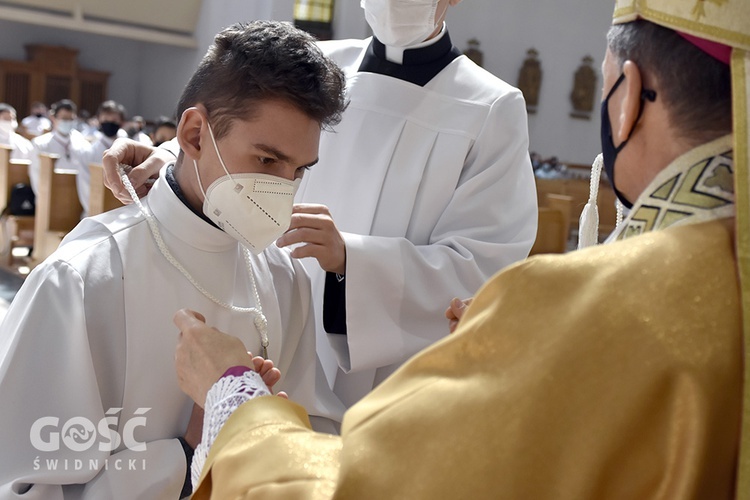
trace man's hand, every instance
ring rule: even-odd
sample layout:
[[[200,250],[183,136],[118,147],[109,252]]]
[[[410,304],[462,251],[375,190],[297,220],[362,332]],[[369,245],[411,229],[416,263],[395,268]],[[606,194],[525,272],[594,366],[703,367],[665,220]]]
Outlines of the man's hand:
[[[102,160],[104,171],[104,183],[122,203],[129,204],[133,202],[132,198],[123,185],[117,168],[119,164],[134,166],[128,176],[139,197],[145,196],[152,185],[148,180],[158,178],[158,173],[162,166],[175,159],[174,155],[165,149],[152,147],[129,139],[120,138],[115,141],[110,149],[104,152]]]
[[[332,218],[327,206],[315,204],[295,204],[293,211],[292,220],[288,231],[276,241],[277,246],[283,247],[300,243],[305,244],[294,249],[291,254],[293,258],[315,257],[322,269],[326,271],[344,275],[346,270],[346,250],[345,243]]]
[[[175,360],[178,379],[181,389],[189,396],[202,408],[205,403],[206,394],[210,389],[228,369],[234,366],[247,366],[255,369],[256,364],[247,351],[242,342],[238,338],[225,334],[214,328],[207,326],[204,317],[198,313],[186,309],[182,309],[176,313],[173,320],[180,331],[179,341],[176,349]]]
[[[449,329],[450,333],[453,333],[457,327],[460,320],[471,302],[472,302],[473,298],[463,299],[454,298],[445,312],[445,316],[449,321]]]
[[[273,362],[260,356],[252,357],[252,366],[253,370],[260,374],[261,377],[268,388],[272,391],[273,387],[281,379],[281,373],[279,369],[274,367]],[[276,395],[288,400],[288,397],[286,393],[282,391]],[[249,351],[248,354],[252,355]]]

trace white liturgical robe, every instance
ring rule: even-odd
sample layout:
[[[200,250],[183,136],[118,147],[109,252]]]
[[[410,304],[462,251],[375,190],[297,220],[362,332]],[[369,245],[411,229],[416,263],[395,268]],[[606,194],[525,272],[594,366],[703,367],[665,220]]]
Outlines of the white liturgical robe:
[[[535,185],[528,153],[527,119],[522,93],[460,55],[423,86],[381,74],[358,71],[370,43],[369,39],[322,42],[320,48],[346,72],[349,104],[341,123],[321,138],[320,161],[303,180],[296,201],[326,204],[346,242],[346,335],[326,335],[319,317],[317,348],[329,382],[345,406],[355,403],[406,359],[449,333],[444,311],[452,297],[471,297],[494,272],[527,256],[536,235],[537,215]],[[324,274],[315,260],[305,260],[312,277],[316,310],[322,310]]]
[[[22,136],[14,132],[10,132],[9,134],[5,134],[0,131],[0,144],[9,145],[12,149],[10,156],[11,159],[24,160],[32,160],[34,153],[34,149],[32,143]]]
[[[89,175],[88,170],[91,157],[91,145],[79,131],[73,130],[66,136],[56,131],[49,132],[33,139],[34,152],[29,169],[29,176],[34,193],[38,192],[38,187],[40,172],[40,162],[39,153],[45,153],[54,154],[59,156],[55,164],[55,168],[61,170],[73,170],[77,172],[87,172],[83,175]],[[84,200],[80,199],[82,206],[87,206],[89,200],[83,205]]]
[[[49,500],[65,498],[127,499],[140,498],[178,498],[185,477],[186,458],[178,438],[184,435],[193,404],[179,387],[173,362],[178,332],[171,319],[179,308],[190,308],[206,316],[208,324],[240,338],[251,352],[260,354],[260,340],[250,312],[234,312],[215,304],[195,288],[159,251],[147,223],[135,204],[82,221],[53,255],[31,273],[10,307],[0,332],[0,498],[28,498]],[[300,264],[274,245],[251,260],[263,310],[268,321],[269,356],[283,372],[277,389],[287,391],[293,399],[309,405],[314,399],[315,362],[313,313],[310,302],[309,281]],[[145,202],[155,216],[167,248],[199,284],[221,301],[241,307],[256,307],[253,290],[241,247],[235,240],[200,218],[181,202],[166,181],[164,168]]]

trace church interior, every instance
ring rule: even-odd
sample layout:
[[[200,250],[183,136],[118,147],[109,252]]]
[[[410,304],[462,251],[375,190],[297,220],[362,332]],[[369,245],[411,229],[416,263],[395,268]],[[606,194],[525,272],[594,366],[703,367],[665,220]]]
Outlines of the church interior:
[[[0,0],[0,499],[263,498],[520,498],[566,500],[614,498],[750,498],[750,235],[750,0]]]
[[[365,38],[372,34],[357,0],[259,0],[252,2],[236,0],[139,0],[130,2],[90,0],[11,0],[0,3],[0,99],[17,109],[19,124],[36,101],[48,106],[61,99],[70,99],[78,104],[78,121],[95,116],[99,103],[111,99],[123,105],[129,117],[143,117],[142,133],[153,134],[160,117],[174,117],[175,103],[187,79],[216,32],[233,22],[258,19],[290,21],[323,39]],[[599,151],[599,103],[601,96],[602,43],[612,10],[606,2],[559,3],[552,0],[500,3],[490,0],[470,0],[451,10],[448,25],[453,43],[481,67],[524,92],[528,114],[529,149],[537,180],[540,229],[533,253],[564,252],[576,246],[578,218],[589,194],[590,165]],[[4,217],[0,299],[7,304],[30,270],[54,250],[57,242],[77,223],[75,209],[52,208],[51,216],[36,217],[37,229],[29,216]],[[615,224],[614,194],[603,180],[600,197],[602,238]],[[6,208],[15,180],[11,158],[0,150],[2,190],[0,204]],[[118,201],[94,182],[92,191],[97,211],[120,206]],[[52,198],[54,208],[76,195],[69,187],[67,194]]]

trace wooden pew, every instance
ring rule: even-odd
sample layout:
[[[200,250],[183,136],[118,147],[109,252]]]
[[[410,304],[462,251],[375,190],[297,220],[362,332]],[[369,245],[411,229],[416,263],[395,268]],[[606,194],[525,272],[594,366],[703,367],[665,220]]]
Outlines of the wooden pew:
[[[572,200],[571,227],[577,227],[580,215],[589,198],[590,184],[588,179],[536,179],[537,192],[539,200],[545,200],[547,194],[557,194],[570,196]],[[614,229],[616,222],[615,194],[608,182],[605,180],[599,184],[598,205],[600,224],[599,230],[602,235],[608,234]]]
[[[31,215],[28,216],[5,214],[2,221],[3,227],[3,239],[0,251],[0,257],[5,265],[12,266],[13,262],[13,248],[18,247],[33,247],[35,217]],[[0,145],[0,210],[4,210],[9,204],[12,190],[15,185],[21,183],[31,185],[28,173],[30,161],[26,160],[11,160],[10,157],[12,149],[5,145]]]
[[[33,259],[36,263],[40,262],[50,255],[57,247],[64,236],[78,224],[83,210],[78,197],[76,182],[76,170],[55,170],[56,155],[40,153],[40,171],[39,186],[36,201],[36,214]]]
[[[539,207],[537,236],[534,244],[530,252],[530,255],[549,253],[563,253],[567,250],[568,231],[565,225],[565,216],[562,210],[557,208],[545,207]]]
[[[559,209],[563,214],[563,223],[567,237],[569,239],[570,233],[573,207],[573,199],[571,196],[559,194],[547,193],[544,202],[542,206]]]
[[[90,187],[89,210],[89,216],[95,215],[124,206],[104,184],[104,170],[101,164],[93,163],[89,165],[90,173]]]

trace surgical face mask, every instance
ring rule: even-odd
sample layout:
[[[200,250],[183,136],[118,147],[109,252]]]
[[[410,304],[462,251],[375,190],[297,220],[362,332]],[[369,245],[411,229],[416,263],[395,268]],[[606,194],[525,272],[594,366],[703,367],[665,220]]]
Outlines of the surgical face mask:
[[[379,41],[388,46],[399,47],[406,47],[417,44],[425,40],[437,29],[436,21],[436,11],[439,0],[361,0],[361,6],[365,11],[365,17],[375,36]]]
[[[603,165],[609,180],[617,197],[623,205],[629,209],[633,206],[616,187],[615,182],[615,174],[614,169],[617,156],[628,142],[635,127],[635,123],[629,135],[619,146],[615,147],[612,135],[612,131],[608,108],[609,100],[619,86],[625,78],[625,74],[622,73],[607,95],[601,105],[601,141],[603,160]],[[636,124],[640,118],[643,111],[643,106],[646,100],[653,102],[656,97],[656,91],[643,89],[641,93],[641,100],[639,112],[635,122]]]
[[[16,120],[0,120],[0,131],[5,135],[9,135],[11,132],[16,130],[18,125]]]
[[[99,130],[106,136],[111,138],[116,136],[120,126],[117,122],[102,122],[100,125]]]
[[[204,196],[203,213],[220,228],[240,242],[256,255],[260,253],[282,235],[290,226],[294,197],[302,179],[291,181],[275,176],[260,173],[230,174],[220,154],[209,123],[208,128],[217,156],[226,175],[220,177],[204,191],[198,169],[197,161],[193,161],[200,189]]]
[[[56,125],[57,131],[64,135],[69,135],[72,130],[73,130],[75,123],[73,120],[58,120]]]

